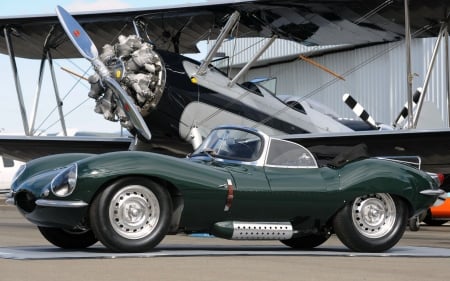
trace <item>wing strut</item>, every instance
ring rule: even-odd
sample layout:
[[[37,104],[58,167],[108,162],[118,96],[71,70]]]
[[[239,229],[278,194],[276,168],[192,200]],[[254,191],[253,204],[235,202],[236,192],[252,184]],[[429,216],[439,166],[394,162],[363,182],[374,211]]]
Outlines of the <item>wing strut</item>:
[[[67,132],[65,122],[64,116],[62,108],[63,107],[63,103],[60,97],[56,78],[53,63],[53,61],[50,50],[47,50],[47,56],[49,64],[50,71],[52,79],[55,95],[58,111],[61,124],[64,136],[67,136]]]
[[[413,77],[411,63],[411,35],[409,15],[409,0],[404,0],[405,27],[405,40],[406,60],[407,82],[407,93],[408,101],[407,99],[408,107],[409,114],[407,115],[409,127],[410,129],[413,125],[413,114],[414,116],[413,107],[413,99],[412,86],[413,80],[412,82]]]
[[[59,120],[61,124],[62,131],[64,136],[67,136],[67,132],[63,110],[63,103],[60,97],[57,81],[53,64],[53,60],[50,49],[49,45],[49,41],[53,34],[55,30],[54,26],[52,26],[51,30],[50,30],[44,43],[43,50],[43,54],[39,70],[39,76],[35,96],[32,115],[30,122],[30,135],[35,135],[35,125],[38,108],[41,92],[42,86],[42,82],[44,74],[45,61],[48,60],[50,71],[52,81],[56,100],[56,105],[58,109],[59,116]]]
[[[44,77],[45,62],[48,58],[50,68],[52,81],[53,83],[60,120],[63,132],[66,137],[67,133],[63,112],[62,109],[62,101],[60,98],[57,85],[57,81],[54,70],[52,56],[51,58],[50,50],[47,45],[47,38],[43,48],[44,48],[39,70],[39,74],[32,113],[30,122],[29,122],[24,102],[22,89],[21,86],[12,42],[10,33],[15,31],[9,27],[4,27],[4,33],[5,39],[9,54],[15,82],[17,95],[18,95],[20,110],[24,127],[25,135],[30,136],[35,134],[35,124],[37,111],[42,85],[43,75]],[[49,34],[53,31],[53,28]]]
[[[448,27],[444,35],[445,41],[444,39],[445,45],[445,64],[446,82],[447,102],[447,112],[450,112],[450,76],[449,78],[450,72],[450,68],[449,41],[449,36]],[[450,114],[448,114],[447,126],[450,127]]]
[[[423,92],[420,96],[417,105],[417,111],[413,119],[413,128],[416,128],[421,111],[424,99],[428,86],[432,71],[434,67],[438,51],[440,46],[441,40],[444,36],[447,29],[447,23],[445,22],[441,24],[441,28],[434,47],[431,59],[430,64],[427,71],[423,86],[422,85]]]
[[[22,90],[18,73],[16,61],[13,47],[10,34],[11,30],[9,27],[5,27],[4,30],[5,39],[10,58],[10,60],[14,77],[16,89],[17,94],[19,102],[20,110],[22,117],[23,124],[25,133],[29,137],[30,133],[26,111],[23,98]]]
[[[215,55],[217,51],[221,46],[226,37],[231,31],[235,26],[238,21],[240,16],[239,12],[235,11],[231,15],[226,24],[219,35],[214,45],[210,50],[200,66],[197,71],[195,75],[201,75],[205,74],[208,66],[211,62]]]
[[[239,79],[248,71],[253,64],[270,46],[275,40],[278,37],[275,35],[268,40],[267,41],[264,45],[253,57],[250,61],[248,61],[246,65],[240,70],[238,74],[236,74],[234,78],[229,82],[228,86],[230,87],[234,86],[234,85],[237,81]]]

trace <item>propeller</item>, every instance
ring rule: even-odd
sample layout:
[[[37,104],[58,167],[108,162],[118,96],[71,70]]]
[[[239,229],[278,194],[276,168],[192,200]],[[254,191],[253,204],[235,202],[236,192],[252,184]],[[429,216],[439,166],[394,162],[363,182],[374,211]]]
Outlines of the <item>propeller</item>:
[[[408,105],[407,101],[404,106],[395,120],[393,124],[394,127],[397,127],[404,122],[409,114]],[[413,104],[413,112],[414,112],[420,97],[423,91],[423,89],[419,87],[419,89],[418,87],[413,95],[413,100],[412,98]]]
[[[364,107],[355,100],[350,94],[347,93],[343,95],[343,101],[352,109],[354,113],[370,126],[375,129],[379,129],[379,127],[376,123],[375,121],[370,115],[364,108]]]
[[[89,36],[81,26],[65,9],[60,6],[56,6],[56,12],[59,20],[65,32],[82,56],[91,62],[91,63],[103,82],[112,90],[120,106],[124,111],[127,117],[139,133],[149,141],[151,138],[151,134],[142,116],[134,105],[133,101],[114,78],[112,78],[107,67],[104,64],[98,57],[98,50]]]
[[[385,125],[377,125],[374,119],[370,115],[363,107],[363,106],[356,101],[350,94],[347,93],[342,96],[344,102],[353,110],[353,112],[365,122],[375,129],[393,129],[389,126]],[[406,103],[402,109],[393,123],[393,128],[397,128],[403,123],[404,123],[409,113],[408,107],[408,103]],[[417,89],[413,95],[413,113],[417,105],[417,103],[423,91],[422,87]]]

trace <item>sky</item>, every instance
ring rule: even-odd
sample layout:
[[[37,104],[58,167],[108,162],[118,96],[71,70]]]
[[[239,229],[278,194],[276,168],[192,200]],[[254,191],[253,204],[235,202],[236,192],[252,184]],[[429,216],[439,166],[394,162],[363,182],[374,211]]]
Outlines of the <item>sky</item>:
[[[63,110],[65,117],[66,128],[73,130],[108,132],[120,132],[120,124],[104,120],[102,116],[93,111],[95,104],[94,100],[88,98],[89,84],[85,82],[79,82],[77,78],[61,70],[64,67],[81,74],[87,72],[85,76],[93,75],[93,70],[89,70],[90,63],[82,59],[74,60],[54,60],[55,73],[58,83],[58,90],[63,101]],[[24,15],[55,14],[55,6],[60,5],[70,12],[105,10],[167,6],[169,1],[165,0],[67,0],[51,1],[22,0],[18,1],[1,1],[0,6],[0,17],[19,17]],[[19,107],[19,102],[14,81],[14,78],[9,56],[0,54],[1,78],[2,89],[0,93],[1,97],[2,110],[0,110],[0,133],[15,134],[24,134],[24,127]],[[55,133],[62,130],[56,107],[56,101],[49,69],[46,62],[40,100],[38,106],[34,128],[45,133]],[[28,120],[31,120],[34,109],[34,100],[37,89],[40,60],[16,59],[22,93],[24,97],[25,108]],[[199,0],[184,1],[170,0],[170,5],[176,5],[206,2]],[[100,49],[101,45],[96,47]]]

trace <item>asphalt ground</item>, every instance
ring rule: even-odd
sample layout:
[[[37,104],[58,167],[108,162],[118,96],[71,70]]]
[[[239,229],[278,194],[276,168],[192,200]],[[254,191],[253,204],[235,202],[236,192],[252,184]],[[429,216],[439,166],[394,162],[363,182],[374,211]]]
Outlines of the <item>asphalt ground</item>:
[[[208,237],[194,237],[182,235],[167,236],[154,253],[117,255],[109,252],[99,244],[86,251],[67,252],[52,246],[41,236],[36,227],[27,221],[11,206],[0,206],[0,280],[30,280],[37,281],[68,280],[190,280],[314,280],[448,280],[450,275],[450,224],[438,227],[434,227],[422,225],[418,232],[407,231],[397,246],[387,253],[372,255],[359,254],[350,252],[334,236],[317,250],[305,253],[290,250],[276,241],[232,241]]]

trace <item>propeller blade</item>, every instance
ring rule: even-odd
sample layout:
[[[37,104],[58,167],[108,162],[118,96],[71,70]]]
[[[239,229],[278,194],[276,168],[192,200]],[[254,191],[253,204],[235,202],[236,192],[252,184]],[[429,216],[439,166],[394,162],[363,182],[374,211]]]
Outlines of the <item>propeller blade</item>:
[[[393,124],[394,127],[396,127],[403,123],[409,114],[408,107],[408,102],[406,102],[404,106],[395,120]],[[415,109],[419,100],[420,96],[422,93],[423,89],[418,87],[413,95],[413,113]]]
[[[93,65],[95,70],[101,78],[113,92],[126,115],[135,128],[142,136],[148,140],[151,140],[151,134],[142,116],[134,105],[133,101],[117,82],[111,76],[108,69],[98,57],[98,50],[89,36],[81,26],[65,9],[57,5],[56,12],[59,20],[65,32],[82,56],[90,61]]]
[[[96,47],[92,41],[89,36],[81,26],[65,9],[60,6],[56,6],[56,11],[58,18],[64,30],[74,45],[83,57],[91,61],[98,57],[98,51]]]
[[[356,115],[369,125],[375,129],[379,128],[375,121],[370,115],[363,107],[363,106],[356,101],[350,94],[347,93],[343,95],[343,100],[352,110]]]
[[[119,105],[124,111],[127,116],[136,129],[142,136],[148,140],[152,139],[151,138],[151,133],[141,115],[134,105],[133,101],[123,89],[116,80],[108,76],[103,78],[103,82],[111,89],[112,89],[116,96],[118,97]]]

